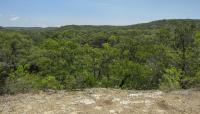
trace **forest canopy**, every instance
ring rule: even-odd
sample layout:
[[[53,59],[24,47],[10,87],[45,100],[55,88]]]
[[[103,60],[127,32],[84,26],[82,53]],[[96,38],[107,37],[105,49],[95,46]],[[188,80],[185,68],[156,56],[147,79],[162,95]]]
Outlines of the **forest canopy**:
[[[37,90],[55,89],[56,90],[71,90],[95,87],[102,87],[145,90],[150,89],[162,89],[166,90],[196,88],[200,87],[200,20],[161,20],[148,23],[126,26],[79,26],[75,25],[65,26],[58,28],[12,28],[0,27],[0,93],[10,93],[27,92]]]

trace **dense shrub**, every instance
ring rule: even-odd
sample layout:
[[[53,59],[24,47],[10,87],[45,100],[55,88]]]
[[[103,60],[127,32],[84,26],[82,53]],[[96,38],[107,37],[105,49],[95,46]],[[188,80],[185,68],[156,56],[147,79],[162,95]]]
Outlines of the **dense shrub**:
[[[52,89],[60,89],[71,90],[88,88],[93,87],[107,87],[127,89],[165,89],[170,90],[182,88],[194,88],[200,86],[200,75],[199,71],[200,67],[200,21],[194,20],[167,20],[163,21],[158,21],[150,23],[133,26],[113,27],[115,26],[67,26],[59,28],[49,29],[17,29],[13,28],[12,30],[6,29],[0,29],[0,94],[5,92],[10,93],[28,92],[30,91]]]
[[[182,72],[174,67],[172,67],[167,69],[166,69],[164,74],[162,76],[159,88],[162,90],[172,90],[181,88],[180,83],[181,73]]]
[[[40,90],[53,89],[59,89],[59,82],[57,80],[56,81],[54,76],[40,77],[39,76],[34,74],[30,74],[24,71],[24,69],[21,65],[20,67],[18,67],[16,71],[10,74],[7,80],[6,79],[6,84],[5,91],[8,93],[12,93],[10,94],[17,93],[22,93],[34,91]]]
[[[24,72],[24,69],[21,65],[15,72],[9,74],[9,76],[6,81],[6,84],[5,91],[9,93],[16,93],[23,92],[21,93],[28,92],[40,89],[40,85],[39,84],[40,78],[38,76]]]

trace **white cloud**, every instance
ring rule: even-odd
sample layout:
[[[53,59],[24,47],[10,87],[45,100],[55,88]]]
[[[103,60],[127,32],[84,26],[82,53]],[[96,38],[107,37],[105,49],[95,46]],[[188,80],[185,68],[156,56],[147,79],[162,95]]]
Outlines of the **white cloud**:
[[[61,27],[63,25],[57,24],[59,25],[55,25],[55,27]]]
[[[48,26],[45,24],[41,24],[40,23],[36,24],[37,27],[41,27],[44,28]]]
[[[12,17],[11,16],[10,21],[15,21],[21,18],[17,16],[14,17]]]

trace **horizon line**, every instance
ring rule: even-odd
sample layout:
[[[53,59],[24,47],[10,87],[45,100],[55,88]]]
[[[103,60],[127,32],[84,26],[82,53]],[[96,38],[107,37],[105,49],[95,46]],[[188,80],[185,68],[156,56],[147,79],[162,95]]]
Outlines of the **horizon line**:
[[[200,19],[195,19],[187,18],[183,19],[185,18],[181,19],[183,18],[173,18],[175,19],[171,18],[173,19],[157,19],[149,21],[144,22],[140,22],[132,24],[129,24],[125,25],[127,24],[122,25],[118,24],[120,25],[115,24],[117,25],[113,24],[69,24],[58,26],[44,26],[46,27],[38,26],[1,26],[0,24],[0,27],[7,28],[59,28],[67,26],[111,26],[115,27],[122,26],[120,27],[127,26],[131,26],[136,25],[149,23],[159,21],[163,21],[167,20],[165,21],[174,20],[191,20],[196,21],[194,20],[199,21],[200,21]]]

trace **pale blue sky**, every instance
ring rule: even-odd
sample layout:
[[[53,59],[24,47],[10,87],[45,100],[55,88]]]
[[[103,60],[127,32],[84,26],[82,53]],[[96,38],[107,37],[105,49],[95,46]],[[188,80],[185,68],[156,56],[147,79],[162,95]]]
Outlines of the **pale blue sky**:
[[[200,0],[0,0],[0,26],[25,26],[23,27],[32,26],[40,26],[45,27],[49,26],[72,25],[70,24],[83,25],[127,25],[139,23],[148,22],[153,20],[166,19],[183,19],[187,18],[194,19],[200,19]]]

